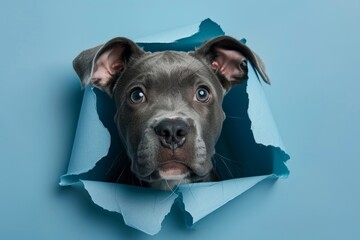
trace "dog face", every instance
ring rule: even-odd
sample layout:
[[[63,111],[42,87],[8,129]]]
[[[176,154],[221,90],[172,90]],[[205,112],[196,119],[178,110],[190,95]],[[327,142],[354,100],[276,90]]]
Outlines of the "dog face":
[[[219,81],[210,69],[206,68],[200,61],[186,53],[174,52],[160,52],[153,54],[149,54],[144,56],[127,69],[121,77],[124,81],[118,81],[113,90],[113,96],[118,109],[115,119],[121,136],[127,146],[128,154],[132,160],[132,171],[142,180],[158,185],[168,184],[170,186],[178,182],[202,181],[208,177],[212,167],[211,158],[214,153],[214,147],[221,130],[224,115],[221,108],[224,91]],[[161,181],[163,178],[166,182]]]
[[[117,111],[114,119],[117,125],[119,134],[126,148],[131,161],[131,168],[134,174],[141,180],[149,183],[152,187],[162,189],[171,189],[175,184],[214,180],[213,168],[211,159],[215,152],[215,145],[221,131],[222,123],[225,118],[222,108],[223,96],[236,84],[247,80],[248,62],[253,66],[265,81],[270,82],[265,74],[263,65],[259,59],[249,48],[233,38],[225,36],[213,39],[206,43],[194,52],[182,52],[168,51],[153,53],[145,52],[132,41],[125,38],[115,38],[102,46],[84,51],[74,61],[74,68],[82,80],[84,86],[89,83],[108,93],[115,101]]]

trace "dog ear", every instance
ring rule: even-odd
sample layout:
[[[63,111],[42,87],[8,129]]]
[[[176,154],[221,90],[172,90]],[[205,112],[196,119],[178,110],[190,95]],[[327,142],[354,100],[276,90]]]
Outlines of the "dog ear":
[[[236,84],[246,81],[248,78],[248,67],[247,63],[249,62],[254,69],[257,76],[259,74],[266,83],[270,84],[270,81],[265,72],[265,67],[261,59],[247,46],[234,38],[227,36],[222,36],[210,40],[204,44],[194,52],[195,57],[201,58],[205,59],[206,62],[217,75],[226,91]]]
[[[106,92],[111,96],[118,77],[132,61],[138,58],[145,53],[141,48],[129,39],[118,37],[120,38],[114,38],[103,45],[86,50],[80,53],[73,61],[73,66],[81,81],[83,87],[90,84]]]

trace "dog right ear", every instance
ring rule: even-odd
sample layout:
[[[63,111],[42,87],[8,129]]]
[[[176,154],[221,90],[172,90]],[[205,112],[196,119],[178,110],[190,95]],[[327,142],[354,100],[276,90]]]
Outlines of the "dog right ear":
[[[192,54],[196,57],[203,60],[213,71],[217,75],[225,90],[228,91],[234,86],[239,83],[247,81],[248,77],[248,61],[254,69],[257,76],[259,74],[266,83],[270,84],[270,81],[265,71],[265,67],[261,59],[247,46],[236,39],[228,36],[221,36],[212,39],[206,42],[201,46]]]
[[[73,60],[73,67],[80,78],[83,87],[90,84],[104,91],[112,96],[114,87],[119,76],[133,60],[134,60],[146,53],[135,43],[127,38],[115,38],[100,46],[83,51]]]

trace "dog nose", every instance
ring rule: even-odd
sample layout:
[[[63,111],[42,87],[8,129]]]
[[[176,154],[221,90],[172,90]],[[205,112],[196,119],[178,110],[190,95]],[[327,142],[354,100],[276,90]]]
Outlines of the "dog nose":
[[[160,137],[160,141],[163,146],[171,149],[175,149],[182,146],[185,141],[187,133],[188,135],[189,126],[185,121],[178,119],[165,119],[160,122],[154,129],[156,134]]]

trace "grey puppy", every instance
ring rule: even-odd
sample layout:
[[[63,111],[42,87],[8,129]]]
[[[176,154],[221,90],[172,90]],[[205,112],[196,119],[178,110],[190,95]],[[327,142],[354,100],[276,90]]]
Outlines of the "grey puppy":
[[[230,36],[222,36],[210,40],[193,52],[167,51],[151,53],[145,51],[132,41],[126,38],[115,38],[100,46],[86,50],[79,54],[73,62],[75,70],[81,79],[83,87],[90,84],[106,92],[115,102],[117,112],[114,119],[121,139],[131,160],[131,170],[140,181],[147,182],[153,188],[169,190],[178,184],[194,182],[212,181],[216,180],[216,174],[213,170],[212,157],[215,153],[215,145],[220,134],[225,115],[222,108],[223,96],[236,84],[244,82],[248,79],[248,61],[265,82],[270,83],[264,69],[264,65],[258,56],[245,45]]]

